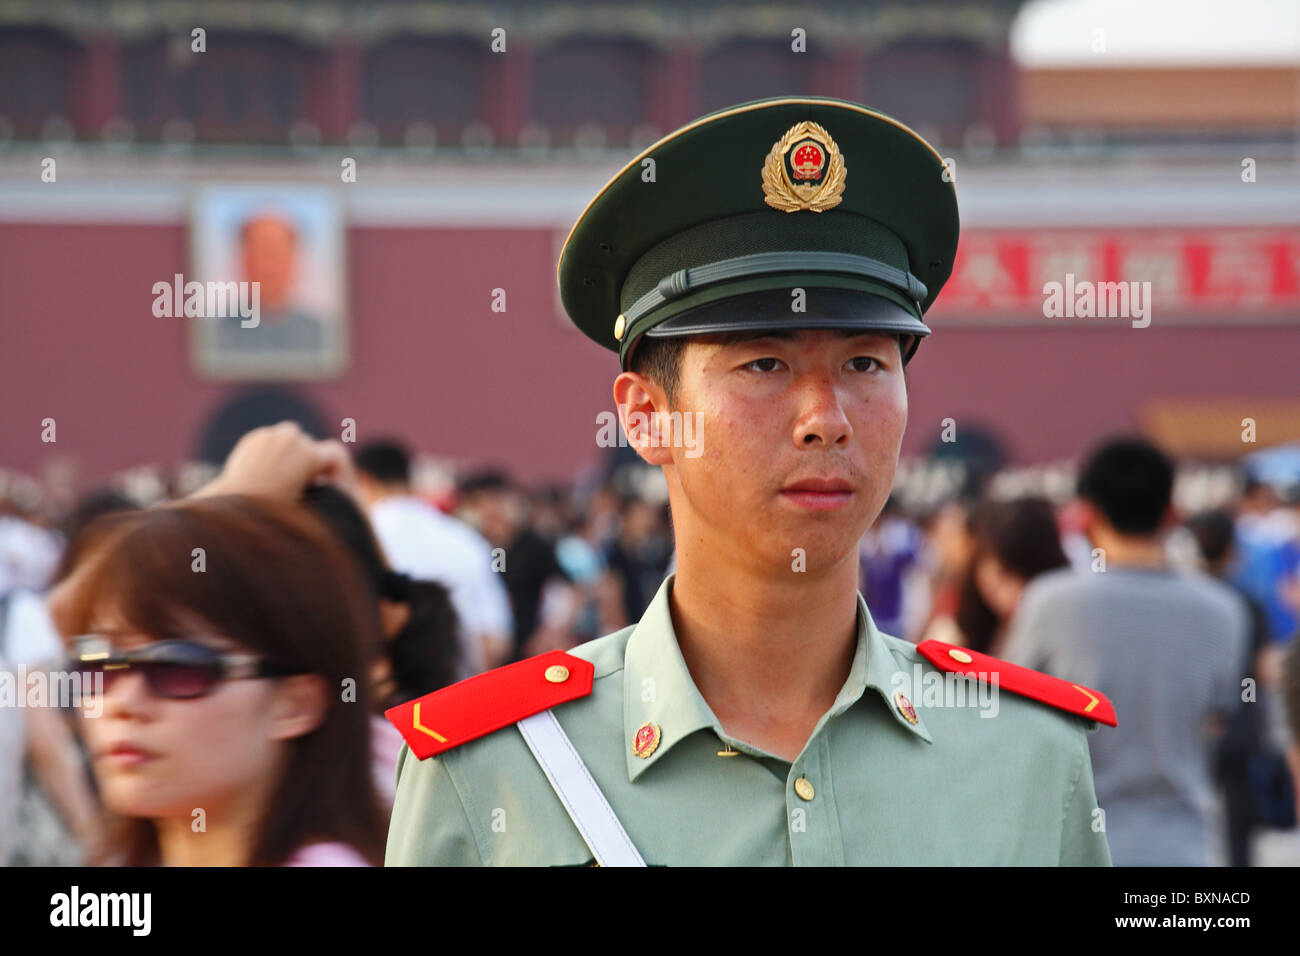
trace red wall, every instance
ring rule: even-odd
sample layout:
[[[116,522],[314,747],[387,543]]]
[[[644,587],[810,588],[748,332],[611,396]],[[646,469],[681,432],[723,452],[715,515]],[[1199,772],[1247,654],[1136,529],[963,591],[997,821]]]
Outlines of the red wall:
[[[924,342],[909,369],[910,418],[905,450],[922,451],[938,438],[943,417],[954,417],[959,431],[963,422],[995,424],[1013,460],[1024,463],[1074,457],[1116,430],[1140,431],[1140,415],[1146,403],[1160,398],[1293,399],[1300,397],[1300,325],[1245,325],[1234,327],[1160,325],[1158,311],[1148,328],[1134,329],[1124,320],[1108,320],[1110,327],[944,329],[941,315],[941,305],[926,318],[934,334]]]
[[[359,441],[394,431],[429,453],[508,466],[523,479],[568,479],[597,457],[595,414],[613,406],[609,391],[618,361],[555,317],[555,234],[549,229],[436,230],[416,228],[352,228],[348,232],[352,365],[338,380],[299,386],[335,425],[345,416],[357,419]],[[151,286],[188,268],[184,226],[4,223],[0,236],[0,465],[38,475],[53,460],[74,460],[85,483],[137,464],[172,463],[192,457],[203,421],[237,386],[202,381],[190,369],[183,320],[153,317]],[[942,305],[928,316],[935,335],[923,344],[910,371],[912,406],[906,452],[919,452],[938,437],[941,418],[996,425],[1019,462],[1072,456],[1109,431],[1133,427],[1144,400],[1167,396],[1296,397],[1297,327],[1148,327],[944,330]],[[490,311],[491,288],[507,289],[507,313]],[[58,443],[42,444],[40,421],[56,419]]]

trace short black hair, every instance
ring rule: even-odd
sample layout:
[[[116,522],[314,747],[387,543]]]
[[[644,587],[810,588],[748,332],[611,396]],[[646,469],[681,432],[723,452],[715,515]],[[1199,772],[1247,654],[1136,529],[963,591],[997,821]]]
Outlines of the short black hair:
[[[1085,461],[1078,480],[1078,495],[1098,508],[1107,521],[1121,534],[1150,536],[1157,532],[1172,500],[1174,469],[1172,461],[1151,443],[1142,438],[1125,437],[1108,441],[1094,450]]]
[[[1222,508],[1197,513],[1187,520],[1187,526],[1196,541],[1200,554],[1206,563],[1216,567],[1228,554],[1234,543],[1235,526],[1232,516]]]
[[[504,492],[513,489],[513,483],[508,473],[502,470],[494,468],[486,468],[471,473],[464,477],[458,484],[458,491],[463,495],[467,495],[482,492]]]
[[[357,449],[354,459],[357,470],[384,484],[410,484],[410,456],[405,446],[398,441],[389,439],[370,442]]]
[[[680,380],[683,354],[688,337],[656,337],[644,336],[635,346],[629,366],[630,370],[642,375],[662,388],[671,404],[675,404],[677,390]]]

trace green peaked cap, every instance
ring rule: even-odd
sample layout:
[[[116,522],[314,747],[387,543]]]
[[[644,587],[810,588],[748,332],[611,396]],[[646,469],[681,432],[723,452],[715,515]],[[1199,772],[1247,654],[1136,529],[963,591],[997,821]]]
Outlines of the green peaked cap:
[[[911,335],[907,359],[930,329],[921,320],[952,271],[960,226],[954,184],[941,156],[915,132],[887,115],[857,103],[825,97],[791,96],[757,100],[709,113],[658,141],[632,160],[594,197],[575,223],[561,251],[557,272],[563,306],[578,329],[602,346],[618,353],[624,369],[639,338],[772,328],[858,328]],[[805,289],[805,310],[794,311],[791,289]]]

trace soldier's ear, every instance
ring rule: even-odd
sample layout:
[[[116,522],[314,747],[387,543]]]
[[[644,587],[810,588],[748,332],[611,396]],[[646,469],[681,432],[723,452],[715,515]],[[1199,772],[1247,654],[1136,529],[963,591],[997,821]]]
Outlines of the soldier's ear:
[[[613,389],[619,420],[628,443],[645,462],[658,466],[673,464],[670,444],[662,432],[663,417],[669,413],[669,404],[664,388],[638,372],[628,371],[620,374],[615,380]]]

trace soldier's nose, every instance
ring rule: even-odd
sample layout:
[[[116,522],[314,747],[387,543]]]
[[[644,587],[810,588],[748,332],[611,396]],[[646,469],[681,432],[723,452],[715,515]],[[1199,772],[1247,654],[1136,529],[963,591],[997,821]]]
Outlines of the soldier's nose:
[[[827,445],[841,445],[847,443],[852,434],[852,426],[845,413],[835,388],[829,381],[822,379],[801,383],[801,413],[794,432],[794,440],[797,446],[806,447],[822,444]]]

